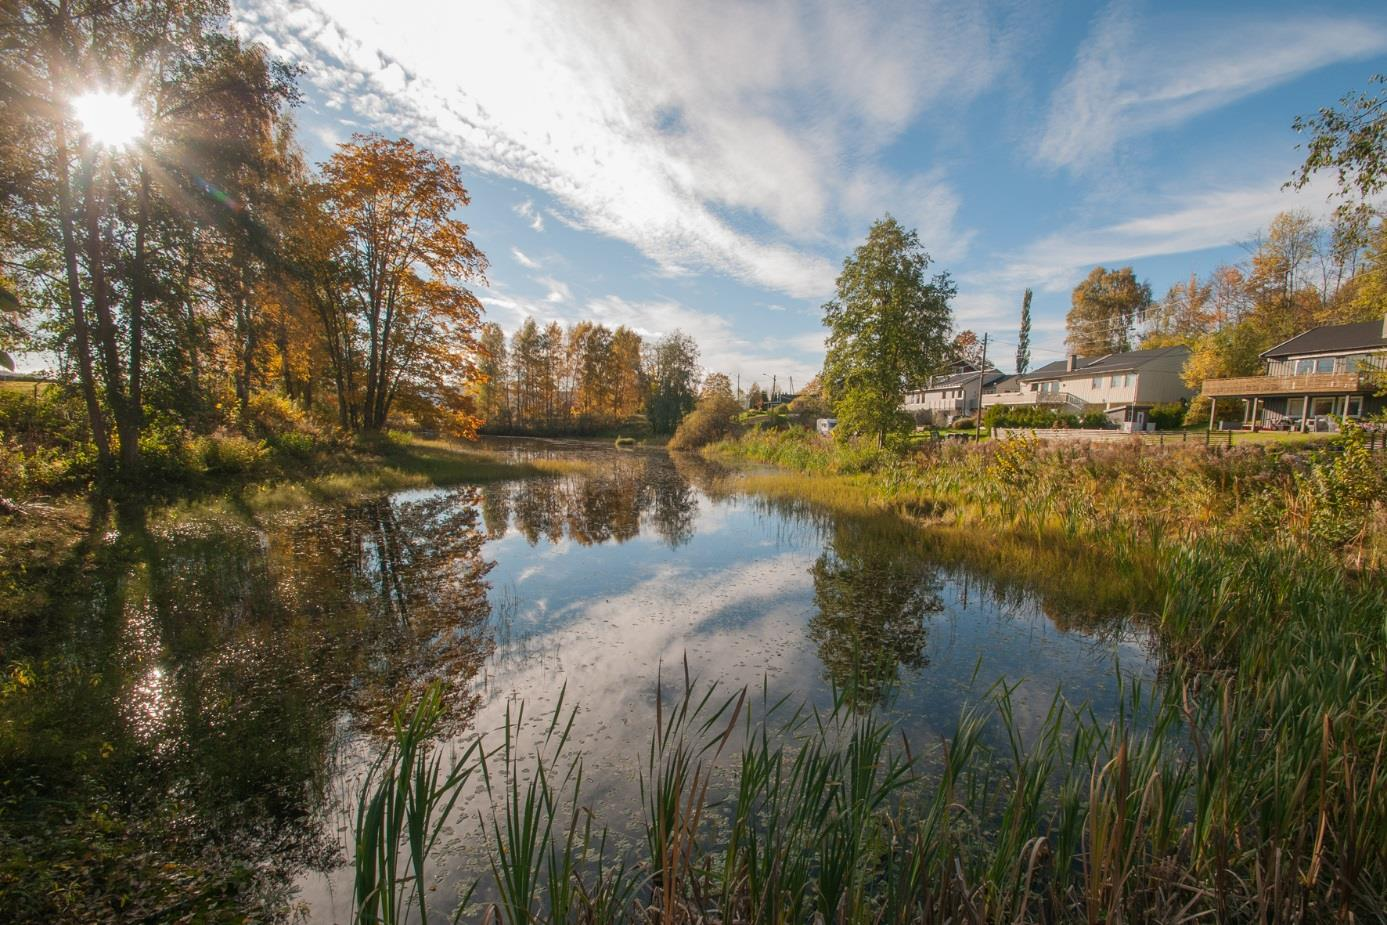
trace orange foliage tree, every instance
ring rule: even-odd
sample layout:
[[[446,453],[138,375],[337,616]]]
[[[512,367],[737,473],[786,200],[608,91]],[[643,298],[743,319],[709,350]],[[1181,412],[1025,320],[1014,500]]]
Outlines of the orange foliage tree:
[[[340,290],[323,296],[334,317],[328,335],[343,347],[330,352],[336,375],[344,424],[355,429],[380,430],[394,408],[424,422],[463,435],[472,435],[478,423],[470,387],[475,376],[482,305],[461,281],[484,280],[487,259],[468,237],[468,225],[452,216],[470,200],[456,167],[405,139],[391,140],[373,135],[356,135],[323,166],[323,209],[342,233],[331,240],[329,273]]]

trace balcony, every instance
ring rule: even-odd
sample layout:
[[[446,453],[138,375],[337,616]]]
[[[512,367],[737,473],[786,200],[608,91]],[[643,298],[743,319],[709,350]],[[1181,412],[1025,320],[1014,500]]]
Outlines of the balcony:
[[[1372,375],[1359,372],[1329,372],[1295,375],[1271,375],[1205,380],[1201,394],[1212,398],[1281,395],[1350,394],[1374,389]]]
[[[1087,402],[1066,392],[1026,391],[983,394],[981,400],[984,408],[996,405],[1014,406],[1025,405],[1060,405],[1076,411],[1085,411],[1089,406]]]

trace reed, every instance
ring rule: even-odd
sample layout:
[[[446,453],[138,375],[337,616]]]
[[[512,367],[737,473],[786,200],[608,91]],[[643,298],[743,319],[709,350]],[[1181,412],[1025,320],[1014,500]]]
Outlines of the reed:
[[[473,914],[503,923],[612,922],[650,923],[1333,922],[1381,920],[1387,902],[1387,579],[1363,551],[1375,538],[1378,499],[1363,505],[1346,480],[1327,483],[1340,456],[1325,459],[1199,458],[1015,447],[942,451],[943,460],[887,460],[871,471],[838,471],[806,480],[814,502],[889,508],[954,528],[991,518],[1013,539],[1100,545],[1119,569],[1139,564],[1153,604],[1147,617],[1163,670],[1155,681],[1120,685],[1120,709],[1107,721],[1057,695],[1038,720],[1024,720],[1013,690],[1002,684],[963,711],[953,732],[938,742],[907,743],[886,719],[837,701],[825,711],[697,681],[686,662],[672,697],[658,675],[641,794],[644,839],[629,851],[615,852],[582,793],[581,755],[569,755],[562,700],[533,749],[517,746],[521,714],[508,719],[498,751],[476,743],[466,757],[486,779],[491,814],[478,813],[476,837],[486,839],[492,866],[477,888],[489,904]],[[394,915],[418,893],[373,885],[422,882],[411,842],[404,882],[377,873],[398,867],[389,853],[358,852],[360,896],[390,895]],[[756,436],[748,451],[819,466],[833,449],[798,438]],[[394,745],[370,782],[416,779],[420,752]],[[409,834],[418,827],[369,821],[399,819],[363,795],[364,830]],[[1362,519],[1356,531],[1325,530],[1328,504]],[[758,475],[758,488],[792,494],[776,475]],[[1228,494],[1259,510],[1238,513],[1227,505]],[[455,770],[440,780],[460,787],[469,772]],[[1144,497],[1157,501],[1133,512],[1127,502]],[[454,793],[418,806],[448,807]],[[1062,462],[1068,481],[1048,471]],[[1233,516],[1230,528],[1208,512]]]

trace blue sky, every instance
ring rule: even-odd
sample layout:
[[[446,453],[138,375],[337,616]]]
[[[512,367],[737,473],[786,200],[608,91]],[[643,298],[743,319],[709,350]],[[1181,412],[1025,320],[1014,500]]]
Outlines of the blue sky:
[[[879,3],[494,0],[486,2],[234,0],[240,33],[305,68],[299,123],[315,161],[356,130],[405,134],[459,164],[474,201],[463,215],[492,263],[486,286],[477,287],[490,316],[510,332],[526,317],[629,325],[652,337],[679,327],[699,339],[705,367],[750,380],[806,380],[822,362],[821,309],[843,258],[884,212],[919,230],[924,247],[957,279],[956,325],[991,334],[999,366],[1011,368],[1022,290],[1034,287],[1033,364],[1061,355],[1070,288],[1095,264],[1130,265],[1161,294],[1172,282],[1246,255],[1242,245],[1283,208],[1328,214],[1327,182],[1295,195],[1280,188],[1302,158],[1290,122],[1387,70],[1387,10],[1379,3]]]

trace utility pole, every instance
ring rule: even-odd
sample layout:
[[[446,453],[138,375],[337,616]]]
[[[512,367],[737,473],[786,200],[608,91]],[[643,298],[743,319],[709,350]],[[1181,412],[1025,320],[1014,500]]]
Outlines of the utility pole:
[[[978,404],[974,415],[975,425],[975,442],[980,441],[980,434],[982,407],[982,393],[985,377],[988,335],[985,331],[983,339],[981,359],[978,383]]]

